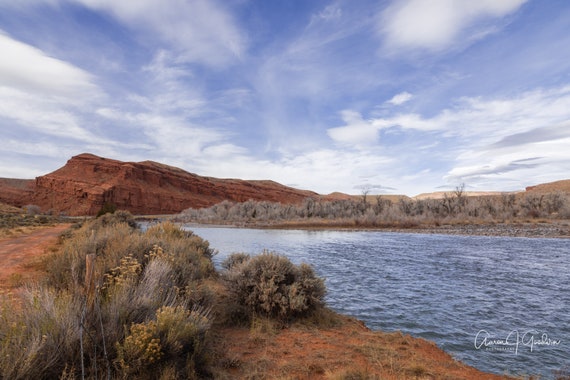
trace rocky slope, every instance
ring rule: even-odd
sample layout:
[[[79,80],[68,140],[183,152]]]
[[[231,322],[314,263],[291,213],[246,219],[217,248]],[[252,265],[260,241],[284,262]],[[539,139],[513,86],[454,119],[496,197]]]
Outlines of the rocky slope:
[[[61,168],[49,174],[36,178],[35,183],[14,183],[10,187],[7,179],[0,186],[0,201],[15,205],[36,204],[46,211],[62,212],[72,216],[96,214],[104,204],[108,203],[136,214],[173,214],[190,207],[198,208],[211,206],[224,200],[243,201],[251,199],[287,203],[301,202],[305,198],[319,195],[313,192],[300,190],[285,186],[272,181],[250,181],[234,179],[222,179],[199,176],[177,168],[149,161],[139,162],[125,162],[100,157],[90,154],[83,154],[73,157]]]
[[[21,179],[16,179],[0,178],[0,202],[17,207],[21,207],[32,203],[35,180]]]

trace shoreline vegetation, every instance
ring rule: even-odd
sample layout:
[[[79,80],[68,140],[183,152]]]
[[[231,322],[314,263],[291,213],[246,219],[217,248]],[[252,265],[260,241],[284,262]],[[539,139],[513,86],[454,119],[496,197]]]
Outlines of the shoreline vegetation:
[[[0,239],[6,238],[10,238],[29,233],[35,230],[52,226],[56,223],[63,221],[63,219],[51,216],[40,214],[39,209],[33,208],[26,210],[0,203]]]
[[[63,234],[57,247],[51,249],[40,265],[46,276],[36,282],[24,285],[0,296],[0,379],[77,379],[202,379],[400,379],[417,378],[502,379],[509,377],[484,373],[457,361],[430,342],[399,333],[371,332],[361,322],[328,309],[322,300],[326,290],[324,283],[307,264],[294,265],[286,257],[267,252],[252,257],[242,254],[234,255],[224,262],[222,271],[215,270],[211,259],[214,252],[206,241],[168,221],[140,230],[129,212],[118,211],[97,218],[80,222]]]
[[[570,238],[570,222],[554,220],[535,222],[515,222],[488,224],[454,224],[435,226],[424,225],[409,227],[400,227],[393,225],[385,226],[365,227],[346,224],[305,223],[295,222],[282,224],[248,223],[237,224],[233,223],[191,222],[183,222],[176,218],[172,219],[165,215],[165,217],[153,218],[137,217],[137,221],[149,221],[170,220],[190,227],[231,228],[273,229],[278,230],[335,231],[374,231],[394,233],[408,233],[454,235],[471,236],[506,237],[539,238]]]
[[[564,192],[507,194],[476,196],[466,196],[461,187],[452,193],[445,194],[439,199],[416,199],[402,198],[395,200],[382,195],[372,196],[364,194],[360,197],[332,201],[319,199],[308,198],[300,205],[287,205],[275,202],[254,201],[238,202],[224,201],[209,208],[187,209],[177,215],[167,217],[175,222],[255,228],[294,229],[379,230],[394,232],[406,232],[523,237],[570,237],[570,195]]]

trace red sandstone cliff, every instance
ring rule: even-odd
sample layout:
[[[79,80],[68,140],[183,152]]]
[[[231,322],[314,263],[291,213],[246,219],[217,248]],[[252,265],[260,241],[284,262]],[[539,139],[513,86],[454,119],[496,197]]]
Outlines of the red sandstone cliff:
[[[33,203],[34,186],[35,182],[34,180],[24,179],[16,179],[0,178],[0,203],[3,203],[18,207],[22,207]]]
[[[224,200],[245,201],[250,199],[272,201],[286,203],[297,203],[310,196],[319,196],[313,192],[300,190],[285,186],[272,181],[250,181],[234,179],[221,179],[199,176],[177,168],[149,161],[139,162],[124,162],[103,158],[89,154],[82,154],[72,158],[61,168],[49,174],[36,178],[33,193],[29,193],[25,198],[25,202],[14,200],[13,192],[4,199],[7,204],[36,204],[44,210],[51,210],[72,215],[92,215],[97,213],[105,203],[114,204],[117,208],[128,210],[135,214],[168,214],[177,213],[189,207],[209,207]]]

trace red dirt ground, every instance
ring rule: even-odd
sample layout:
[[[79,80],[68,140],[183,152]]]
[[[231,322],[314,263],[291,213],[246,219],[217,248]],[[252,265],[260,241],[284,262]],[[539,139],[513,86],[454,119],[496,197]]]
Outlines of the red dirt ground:
[[[55,226],[40,228],[28,234],[7,238],[0,239],[0,288],[5,288],[12,287],[24,279],[30,279],[37,275],[38,270],[34,266],[38,261],[47,251],[49,247],[56,244],[61,233],[71,226],[68,224],[60,224]]]
[[[369,330],[362,322],[352,318],[341,316],[341,325],[329,328],[297,326],[266,332],[260,332],[253,329],[241,329],[231,328],[220,331],[217,347],[220,356],[217,360],[223,364],[223,369],[217,374],[217,378],[238,379],[332,379],[385,379],[392,380],[401,379],[496,380],[513,378],[485,373],[457,361],[448,354],[437,347],[435,343],[400,333],[387,333]]]

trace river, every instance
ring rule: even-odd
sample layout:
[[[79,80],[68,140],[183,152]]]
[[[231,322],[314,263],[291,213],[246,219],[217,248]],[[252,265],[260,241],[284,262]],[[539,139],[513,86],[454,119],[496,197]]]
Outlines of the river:
[[[397,330],[434,341],[453,357],[481,370],[498,374],[539,374],[544,379],[554,378],[554,371],[570,368],[570,240],[553,239],[437,235],[358,231],[263,230],[188,226],[190,230],[208,241],[219,253],[213,258],[217,265],[232,252],[258,254],[265,249],[287,256],[295,263],[306,262],[312,265],[319,276],[326,278],[328,305],[335,310],[363,320],[369,328],[387,331]]]

